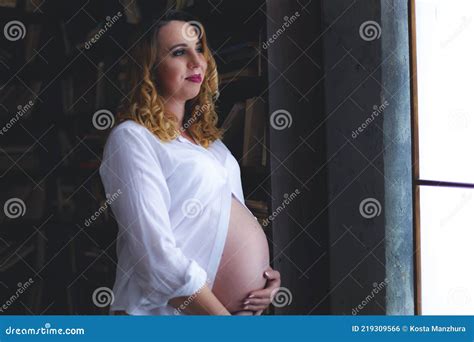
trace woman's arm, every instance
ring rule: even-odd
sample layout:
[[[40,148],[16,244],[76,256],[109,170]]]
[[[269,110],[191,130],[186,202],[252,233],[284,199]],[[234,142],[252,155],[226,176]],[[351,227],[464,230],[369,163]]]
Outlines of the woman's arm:
[[[212,292],[206,284],[194,294],[188,297],[185,296],[181,297],[172,298],[168,303],[175,308],[179,312],[183,312],[189,315],[231,315],[228,311]]]
[[[119,226],[119,235],[123,242],[121,247],[126,249],[124,255],[131,267],[127,272],[133,275],[133,280],[140,291],[141,296],[149,302],[149,307],[162,307],[167,305],[170,299],[183,296],[187,297],[199,291],[206,283],[207,275],[205,270],[193,259],[186,256],[175,240],[169,215],[170,205],[170,194],[160,161],[145,133],[146,128],[127,126],[118,126],[111,132],[104,150],[104,156],[100,169],[100,173],[106,194],[120,193],[110,205]]]

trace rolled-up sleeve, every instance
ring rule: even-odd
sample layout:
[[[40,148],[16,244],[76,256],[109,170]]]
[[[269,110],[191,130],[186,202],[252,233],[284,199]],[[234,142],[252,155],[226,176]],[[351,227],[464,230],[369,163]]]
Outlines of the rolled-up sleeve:
[[[115,217],[119,225],[119,233],[124,242],[124,247],[128,250],[132,265],[131,276],[135,278],[145,297],[152,303],[158,307],[166,305],[171,298],[183,296],[189,296],[197,292],[206,283],[207,275],[205,270],[194,260],[187,257],[177,245],[171,227],[169,215],[170,195],[169,191],[160,161],[153,149],[148,137],[144,137],[141,131],[130,128],[112,131],[105,146],[102,163],[100,169],[100,174],[106,194],[117,194],[110,204]]]

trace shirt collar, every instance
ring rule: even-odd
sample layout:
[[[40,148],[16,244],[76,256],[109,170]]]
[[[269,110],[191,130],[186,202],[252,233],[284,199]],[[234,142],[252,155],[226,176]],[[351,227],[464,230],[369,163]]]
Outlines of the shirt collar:
[[[182,142],[190,144],[198,147],[203,147],[201,146],[196,144],[190,141],[186,138],[181,135],[178,135],[177,139]]]
[[[224,147],[222,141],[218,140],[212,143],[211,144],[207,149],[201,146],[202,145],[197,145],[191,142],[187,139],[181,135],[178,135],[177,139],[181,142],[186,143],[192,145],[196,147],[200,147],[204,149],[213,154],[222,165],[225,165],[225,163],[227,156],[227,151]]]
[[[179,141],[183,142],[192,143],[189,141],[181,135],[178,135],[177,138]]]

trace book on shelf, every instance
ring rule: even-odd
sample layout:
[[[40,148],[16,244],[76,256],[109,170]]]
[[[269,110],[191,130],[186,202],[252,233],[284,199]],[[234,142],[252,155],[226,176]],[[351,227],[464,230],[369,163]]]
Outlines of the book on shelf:
[[[227,131],[228,130],[232,128],[235,124],[235,122],[239,120],[243,120],[245,105],[243,102],[236,102],[222,124],[222,128]]]
[[[249,199],[245,201],[246,206],[253,212],[259,213],[264,215],[268,215],[268,206],[266,202],[257,200],[251,200]]]
[[[46,0],[26,0],[25,3],[25,10],[28,12],[36,12],[41,13],[41,7],[45,1]]]
[[[0,0],[0,7],[6,7],[15,8],[16,6],[16,2],[18,1],[14,0]]]
[[[27,145],[21,146],[5,146],[1,149],[0,156],[0,169],[2,172],[6,172],[10,170],[20,170],[23,172],[31,172],[36,171],[40,169],[40,162],[38,152],[36,148]],[[16,160],[18,162],[13,163],[12,160]]]
[[[255,77],[260,77],[262,74],[262,68],[261,53],[258,42],[241,42],[223,47],[219,52],[219,61],[220,81],[222,85],[242,78]]]
[[[79,162],[79,169],[86,170],[95,170],[99,168],[101,163],[100,160],[89,160],[87,161],[83,161]]]
[[[23,260],[35,251],[35,247],[32,243],[24,245],[23,244],[19,246],[15,245],[11,245],[11,248],[0,255],[0,272],[5,272],[13,266],[18,263],[23,264],[26,262]]]
[[[116,78],[117,82],[117,84],[116,84],[121,91],[122,93],[127,94],[131,91],[128,73],[129,65],[130,61],[128,57],[124,56],[120,58],[118,65],[118,70]]]
[[[58,217],[64,219],[69,218],[74,216],[78,210],[76,203],[73,198],[76,190],[75,186],[66,182],[66,181],[61,178],[56,178],[56,197],[53,203],[55,205]]]
[[[167,8],[173,8],[171,7],[175,6],[176,10],[182,10],[188,7],[190,7],[194,5],[195,1],[193,0],[168,0],[168,4]]]
[[[239,61],[250,60],[255,57],[259,56],[259,49],[258,42],[254,41],[248,41],[233,44],[232,45],[228,45],[219,50],[219,56],[224,60],[226,64],[235,62]]]
[[[136,0],[123,0],[122,3],[124,10],[127,22],[131,24],[137,24],[140,22],[141,18],[141,14]]]
[[[60,155],[62,159],[62,163],[65,167],[70,165],[70,161],[72,157],[69,152],[73,150],[74,146],[73,147],[72,141],[73,137],[64,130],[60,129],[57,134],[59,146],[60,146]]]
[[[78,113],[94,113],[96,101],[104,101],[102,90],[96,90],[98,85],[100,89],[103,85],[98,78],[101,73],[101,71],[91,67],[89,69],[83,69],[84,78],[80,78],[69,75],[65,76],[65,78],[61,80],[61,85],[63,112],[67,115]],[[85,75],[91,75],[89,77]]]
[[[4,48],[0,48],[0,69],[2,73],[6,71],[8,72],[11,68],[10,66],[16,54],[14,52]]]
[[[37,99],[41,89],[42,81],[36,80],[28,81],[28,84],[10,82],[0,94],[0,103],[2,104],[0,112],[0,118],[4,120],[6,119],[9,121],[14,118],[14,120],[23,120],[29,117],[34,110]]]
[[[265,167],[267,163],[267,152],[265,147],[266,141],[266,125],[265,104],[261,98],[257,97],[240,102],[235,103],[223,123],[221,127],[224,131],[224,142],[243,167],[257,167],[255,168]]]
[[[71,51],[71,44],[66,27],[66,26],[65,22],[61,20],[59,23],[61,33],[61,37],[64,45],[64,51],[65,55],[70,55]]]
[[[224,138],[223,140],[226,145],[233,154],[238,161],[242,155],[243,137],[242,133],[244,129],[245,117],[245,102],[236,102],[233,106],[229,113],[225,119],[221,127],[224,131]]]
[[[259,167],[266,166],[266,156],[267,152],[265,148],[266,144],[265,140],[266,136],[266,125],[265,104],[259,96],[255,98],[247,99],[245,102],[245,118],[242,162],[242,166],[249,167]]]
[[[25,39],[25,62],[28,62],[35,57],[36,57],[39,46],[42,28],[42,25],[36,24],[30,24],[27,29],[27,33]]]
[[[73,82],[73,78],[69,76],[69,77],[66,78],[61,80],[62,100],[63,108],[63,112],[66,113],[71,113],[74,102]]]
[[[8,117],[12,114],[10,112],[14,107],[14,102],[13,104],[9,103],[16,97],[16,94],[18,87],[16,84],[10,84],[7,86],[3,86],[5,87],[0,93],[0,102],[2,105],[0,108],[2,109],[1,114],[2,112],[2,118],[3,116]]]
[[[259,223],[262,227],[266,227],[268,224],[268,219],[269,215],[268,206],[266,202],[257,200],[246,200],[245,203],[248,208],[257,219]]]
[[[6,7],[15,8],[17,4],[17,0],[0,0],[0,7]]]
[[[106,104],[106,84],[105,63],[102,61],[98,63],[97,72],[97,82],[95,86],[96,87],[95,108],[101,108],[105,106]]]
[[[220,82],[218,82],[222,85],[235,81],[242,80],[240,79],[247,78],[258,77],[260,76],[259,71],[254,68],[250,67],[247,67],[242,69],[220,74]]]
[[[120,71],[117,76],[118,83],[119,87],[120,90],[125,93],[126,90],[127,92],[128,86],[128,79],[129,81],[128,74],[124,71]]]
[[[34,107],[40,94],[41,87],[43,83],[43,81],[39,80],[33,80],[29,82],[30,93],[25,94],[25,104],[27,103],[30,98],[33,105],[25,112],[24,116],[29,116],[32,111]]]

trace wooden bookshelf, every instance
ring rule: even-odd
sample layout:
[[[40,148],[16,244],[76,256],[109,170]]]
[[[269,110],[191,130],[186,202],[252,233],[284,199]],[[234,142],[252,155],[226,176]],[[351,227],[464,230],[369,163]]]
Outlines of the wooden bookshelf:
[[[0,45],[0,61],[9,67],[0,66],[0,98],[5,107],[0,109],[0,126],[4,125],[21,102],[38,95],[32,110],[0,138],[1,147],[11,152],[26,144],[36,146],[17,163],[26,170],[28,176],[19,168],[10,169],[0,181],[3,188],[14,194],[18,185],[40,183],[44,193],[41,215],[32,220],[15,222],[15,229],[5,230],[1,236],[14,247],[25,241],[10,233],[16,230],[25,231],[27,226],[42,226],[41,231],[48,240],[34,239],[25,245],[25,251],[43,278],[36,283],[35,298],[26,304],[36,313],[53,314],[95,314],[104,313],[90,302],[91,290],[101,286],[112,287],[115,274],[115,250],[116,224],[112,215],[105,215],[90,228],[76,226],[101,205],[105,197],[98,172],[98,168],[107,132],[98,132],[91,124],[92,114],[103,107],[114,112],[125,91],[123,73],[131,62],[125,52],[131,45],[132,36],[140,20],[159,16],[167,8],[176,6],[199,17],[207,29],[210,46],[214,53],[221,79],[218,107],[219,125],[223,124],[236,103],[242,103],[243,111],[240,124],[232,124],[230,128],[236,131],[223,140],[239,160],[245,197],[249,208],[260,221],[268,215],[271,202],[270,171],[266,149],[255,143],[254,136],[260,137],[266,146],[265,125],[268,121],[268,105],[266,95],[260,97],[259,111],[252,111],[251,102],[268,88],[266,58],[262,58],[261,40],[266,30],[265,1],[247,1],[244,6],[237,2],[225,1],[218,5],[205,1],[170,1],[136,2],[137,12],[127,13],[123,7],[127,2],[103,3],[73,0],[67,3],[50,1],[35,3],[40,8],[25,5],[29,0],[17,0],[14,7],[0,7],[0,20],[5,23],[11,20],[20,20],[27,27],[25,39],[15,42],[4,40]],[[106,18],[120,10],[125,14],[91,49],[84,50],[84,43]],[[20,279],[32,273],[20,260],[0,272],[0,278]],[[6,155],[0,157],[0,169],[7,170],[12,162]],[[25,314],[27,310],[20,305],[12,309],[12,313]],[[37,206],[30,197],[25,196],[26,205]],[[266,226],[265,232],[271,240],[271,228]],[[96,262],[91,262],[104,252]],[[52,257],[53,261],[44,267]],[[250,129],[258,127],[258,132]]]

